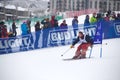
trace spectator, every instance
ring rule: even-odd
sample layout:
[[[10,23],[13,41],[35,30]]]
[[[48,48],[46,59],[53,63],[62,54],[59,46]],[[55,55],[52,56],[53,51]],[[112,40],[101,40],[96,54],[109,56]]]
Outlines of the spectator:
[[[116,20],[120,20],[120,13],[118,13],[116,19]]]
[[[2,22],[0,22],[0,38],[2,38]]]
[[[58,22],[55,18],[55,16],[52,16],[51,19],[50,24],[51,22],[51,27],[58,27]]]
[[[43,20],[42,19],[41,24],[43,24],[43,28],[46,28],[51,27],[51,22],[50,24],[49,18],[47,18]]]
[[[9,32],[8,35],[8,37],[15,37],[13,34],[13,32]]]
[[[39,31],[40,29],[40,22],[38,20],[35,25],[35,31]]]
[[[61,29],[63,27],[67,27],[66,20],[63,20],[63,23],[60,24]]]
[[[105,21],[110,21],[110,18],[109,14],[106,14],[106,15],[105,19],[104,17]]]
[[[38,46],[40,34],[41,33],[40,28],[40,22],[38,20],[35,25],[35,36],[36,36],[34,44],[34,48],[37,48],[35,49],[40,48]]]
[[[113,12],[110,18],[110,20],[116,20],[117,16],[116,18],[116,14],[117,13]]]
[[[74,16],[74,19],[72,21],[72,25],[74,28],[78,28],[78,17],[76,16]]]
[[[23,22],[23,24],[21,26],[22,35],[27,35],[28,33],[28,28],[26,22]]]
[[[109,15],[111,15],[111,10],[108,10],[107,13]]]
[[[92,25],[96,23],[97,22],[96,13],[93,13],[93,15],[90,19],[90,24],[92,24]]]
[[[31,22],[32,21],[28,20],[27,21],[28,33],[31,33]]]
[[[16,28],[17,28],[15,22],[13,22],[12,27],[12,32],[13,36],[16,36],[17,35]]]
[[[86,15],[86,17],[84,23],[84,27],[86,27],[90,25],[89,19],[89,15]]]
[[[96,18],[97,20],[98,21],[104,20],[103,19],[103,14],[102,13],[98,13]]]
[[[1,37],[4,38],[8,38],[7,26],[3,23],[5,22],[1,22]]]

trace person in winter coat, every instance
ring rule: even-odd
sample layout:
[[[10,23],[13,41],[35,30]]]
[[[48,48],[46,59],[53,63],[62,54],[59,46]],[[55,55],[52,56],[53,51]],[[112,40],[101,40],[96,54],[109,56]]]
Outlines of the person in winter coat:
[[[72,25],[74,28],[78,28],[78,17],[76,16],[74,16],[74,19],[72,21]]]
[[[89,15],[86,15],[86,17],[84,23],[84,27],[86,27],[90,25],[89,19]]]
[[[39,31],[40,29],[40,22],[38,20],[35,25],[35,31]]]
[[[16,28],[17,28],[15,22],[13,22],[12,27],[12,33],[15,37],[17,35]]]
[[[74,48],[74,45],[80,41],[81,43],[78,47],[75,53],[75,57],[74,55],[73,59],[80,59],[78,58],[82,59],[80,58],[86,58],[86,52],[89,46],[91,46],[92,48],[93,40],[89,35],[85,35],[81,32],[79,32],[77,39],[74,41],[70,47],[70,48]]]
[[[106,21],[110,21],[110,15],[106,14],[106,17],[103,19]]]
[[[31,33],[31,21],[29,20],[27,20],[27,24],[26,22],[28,29],[28,33]]]
[[[52,16],[51,19],[50,24],[51,22],[51,27],[58,27],[58,22],[55,18],[55,16]]]
[[[49,18],[47,18],[43,20],[42,19],[41,24],[43,24],[43,28],[47,28],[51,27],[51,22],[50,24]]]
[[[63,20],[63,23],[60,24],[61,29],[63,27],[67,27],[66,20]]]
[[[1,22],[1,38],[8,38],[7,26],[3,23],[5,22]]]
[[[117,16],[116,20],[120,20],[120,13],[118,13]]]
[[[94,25],[97,21],[96,14],[97,13],[93,13],[93,15],[90,19],[90,24]]]
[[[0,21],[0,38],[2,38],[2,23]]]
[[[21,26],[22,35],[27,35],[28,33],[28,28],[26,22],[23,22],[23,24]]]

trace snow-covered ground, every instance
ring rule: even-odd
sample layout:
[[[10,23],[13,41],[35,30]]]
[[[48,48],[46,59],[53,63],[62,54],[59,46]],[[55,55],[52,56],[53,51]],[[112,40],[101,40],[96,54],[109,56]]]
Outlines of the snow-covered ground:
[[[61,56],[64,52],[64,51],[68,49],[70,45],[65,46],[61,46],[57,47],[40,49],[31,51],[16,53],[1,55],[0,56],[0,80],[120,80],[120,75],[119,77],[120,71],[120,51],[119,47],[120,43],[120,39],[118,38],[116,39],[105,40],[104,39],[102,48],[103,50],[103,57],[101,58],[99,57],[100,49],[100,45],[98,45],[94,46],[92,54],[92,56],[90,59],[76,60],[68,61],[64,61],[62,60],[66,58],[70,58],[73,56],[78,44],[74,47],[76,48],[70,49],[62,58]],[[89,51],[88,49],[87,56],[88,58],[89,52]],[[107,43],[107,45],[104,44]]]

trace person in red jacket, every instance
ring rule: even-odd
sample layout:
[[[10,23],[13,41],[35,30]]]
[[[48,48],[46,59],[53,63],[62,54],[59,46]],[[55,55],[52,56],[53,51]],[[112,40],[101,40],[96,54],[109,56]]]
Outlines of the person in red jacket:
[[[55,18],[55,16],[51,16],[51,22],[50,20],[51,26],[52,27],[58,27],[58,22]]]
[[[93,40],[89,35],[85,35],[81,32],[79,32],[77,39],[74,41],[70,47],[70,48],[74,48],[74,45],[80,41],[81,43],[78,47],[75,53],[75,57],[74,55],[73,59],[78,59],[81,58],[79,59],[86,58],[86,52],[88,48],[88,47],[92,47],[93,41]]]
[[[3,23],[5,22],[1,22],[1,30],[2,38],[8,38],[7,26]]]

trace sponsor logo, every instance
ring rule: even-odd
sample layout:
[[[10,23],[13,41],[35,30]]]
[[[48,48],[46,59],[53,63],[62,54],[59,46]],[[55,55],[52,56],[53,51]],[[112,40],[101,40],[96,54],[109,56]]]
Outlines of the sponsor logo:
[[[3,39],[0,40],[0,49],[12,48],[16,48],[22,46],[24,46],[25,47],[29,45],[29,36],[25,36],[25,37],[20,38],[22,37],[19,38],[15,38]]]
[[[120,35],[120,23],[115,23],[115,24],[114,28],[117,35]]]
[[[70,41],[75,38],[76,38],[79,31],[78,29],[71,29],[67,30],[56,30],[50,31],[50,39],[53,43],[57,43],[55,42],[59,41],[57,42],[62,41]],[[86,34],[92,36],[94,36],[95,35],[96,27],[95,26],[88,28],[84,29],[85,33]]]
[[[74,37],[73,33],[74,34],[74,31],[60,30],[56,31],[51,31],[50,34],[50,40],[54,42],[58,41],[69,40],[73,38]],[[76,33],[77,33],[77,29],[75,32]]]

